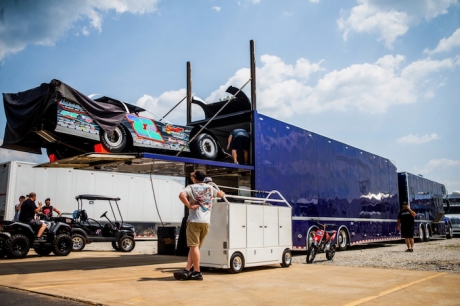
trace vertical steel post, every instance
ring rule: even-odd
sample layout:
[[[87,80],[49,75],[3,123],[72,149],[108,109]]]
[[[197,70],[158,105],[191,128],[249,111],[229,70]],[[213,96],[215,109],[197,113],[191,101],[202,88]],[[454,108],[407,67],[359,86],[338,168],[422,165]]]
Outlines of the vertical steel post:
[[[187,120],[187,125],[189,125],[190,124],[192,120],[191,115],[192,93],[192,80],[191,63],[189,62],[187,62]]]
[[[251,81],[251,94],[252,110],[256,110],[256,64],[255,51],[255,47],[254,40],[250,40],[250,61]]]

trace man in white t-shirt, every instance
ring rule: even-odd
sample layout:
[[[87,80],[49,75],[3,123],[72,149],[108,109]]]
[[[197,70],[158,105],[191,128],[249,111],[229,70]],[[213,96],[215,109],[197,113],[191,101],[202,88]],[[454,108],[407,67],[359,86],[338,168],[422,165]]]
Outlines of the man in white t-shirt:
[[[204,183],[205,175],[202,171],[196,171],[190,175],[193,184],[189,185],[180,193],[179,198],[185,206],[189,208],[189,214],[186,231],[187,243],[189,251],[186,268],[181,272],[174,273],[174,277],[179,280],[204,280],[200,271],[200,249],[209,230],[213,199],[214,196],[223,197],[225,193],[208,184]],[[193,264],[194,271],[192,273],[191,270]]]

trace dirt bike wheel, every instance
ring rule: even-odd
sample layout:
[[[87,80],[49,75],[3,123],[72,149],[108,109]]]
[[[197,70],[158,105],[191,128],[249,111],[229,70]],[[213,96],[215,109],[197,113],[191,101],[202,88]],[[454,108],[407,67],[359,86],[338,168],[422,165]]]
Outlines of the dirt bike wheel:
[[[306,261],[308,265],[309,264],[312,263],[315,257],[317,252],[317,248],[313,243],[307,251]]]
[[[331,245],[330,250],[328,251],[326,251],[326,256],[327,260],[332,260],[334,258],[336,250],[335,249],[335,245]]]

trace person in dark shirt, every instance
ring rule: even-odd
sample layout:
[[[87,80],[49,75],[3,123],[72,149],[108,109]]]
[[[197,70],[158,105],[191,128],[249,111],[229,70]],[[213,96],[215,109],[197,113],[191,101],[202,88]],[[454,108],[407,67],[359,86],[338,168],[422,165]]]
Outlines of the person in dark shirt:
[[[45,217],[45,219],[48,219],[49,221],[53,214],[53,211],[57,213],[59,217],[62,215],[61,211],[57,209],[57,208],[50,205],[50,198],[46,198],[48,199],[45,199],[45,206],[42,207],[41,212]]]
[[[233,160],[234,164],[238,164],[238,157],[237,153],[241,152],[242,150],[244,153],[244,163],[248,165],[249,153],[249,135],[247,131],[243,129],[234,129],[229,136],[227,150],[231,149],[231,153]]]
[[[19,203],[15,205],[15,214],[13,220],[14,222],[18,222],[19,220],[19,214],[23,201],[24,203],[25,198],[26,197],[21,195],[19,198]]]
[[[414,240],[413,236],[414,232],[414,225],[416,213],[412,210],[410,208],[407,202],[403,202],[402,210],[399,212],[397,220],[397,229],[401,231],[401,238],[405,238],[405,242],[407,246],[406,252],[413,252]]]
[[[29,224],[36,231],[38,231],[37,236],[39,240],[46,228],[46,224],[39,220],[35,219],[35,215],[40,211],[43,203],[39,202],[38,208],[35,203],[36,199],[36,194],[33,192],[31,192],[28,198],[22,204],[19,217],[20,222]]]

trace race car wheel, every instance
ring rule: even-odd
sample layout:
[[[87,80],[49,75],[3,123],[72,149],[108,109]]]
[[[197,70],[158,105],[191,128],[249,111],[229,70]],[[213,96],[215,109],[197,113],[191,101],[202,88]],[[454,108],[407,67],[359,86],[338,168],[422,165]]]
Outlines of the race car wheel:
[[[65,234],[60,234],[54,238],[52,249],[53,254],[57,256],[66,256],[72,251],[73,243],[72,239],[69,235]]]
[[[34,247],[35,252],[40,256],[48,256],[52,251],[52,247],[44,246],[37,246],[39,247]]]
[[[28,253],[30,248],[29,241],[25,235],[19,234],[17,234],[10,237],[10,238],[6,240],[6,253],[8,258],[15,259],[24,258],[27,254]]]
[[[210,160],[216,160],[218,153],[218,146],[216,142],[212,136],[206,133],[200,133],[190,145],[190,147],[192,154],[199,158]]]
[[[4,258],[2,257],[6,256],[6,241],[9,237],[5,235],[0,235],[0,258]]]
[[[85,248],[86,242],[86,240],[84,236],[76,233],[77,234],[72,234],[72,240],[73,242],[72,251],[77,252],[81,251]]]
[[[55,145],[55,146],[47,148],[46,151],[48,156],[53,155],[58,159],[63,159],[79,155],[83,153],[84,152],[81,152],[63,145]]]
[[[127,140],[128,138],[126,130],[121,126],[117,126],[113,132],[114,133],[108,134],[102,129],[100,131],[100,138],[102,145],[104,149],[112,153],[118,153],[123,152],[127,144]]]
[[[133,238],[129,236],[123,236],[118,242],[119,249],[123,252],[130,252],[134,249],[135,245],[135,242]]]

